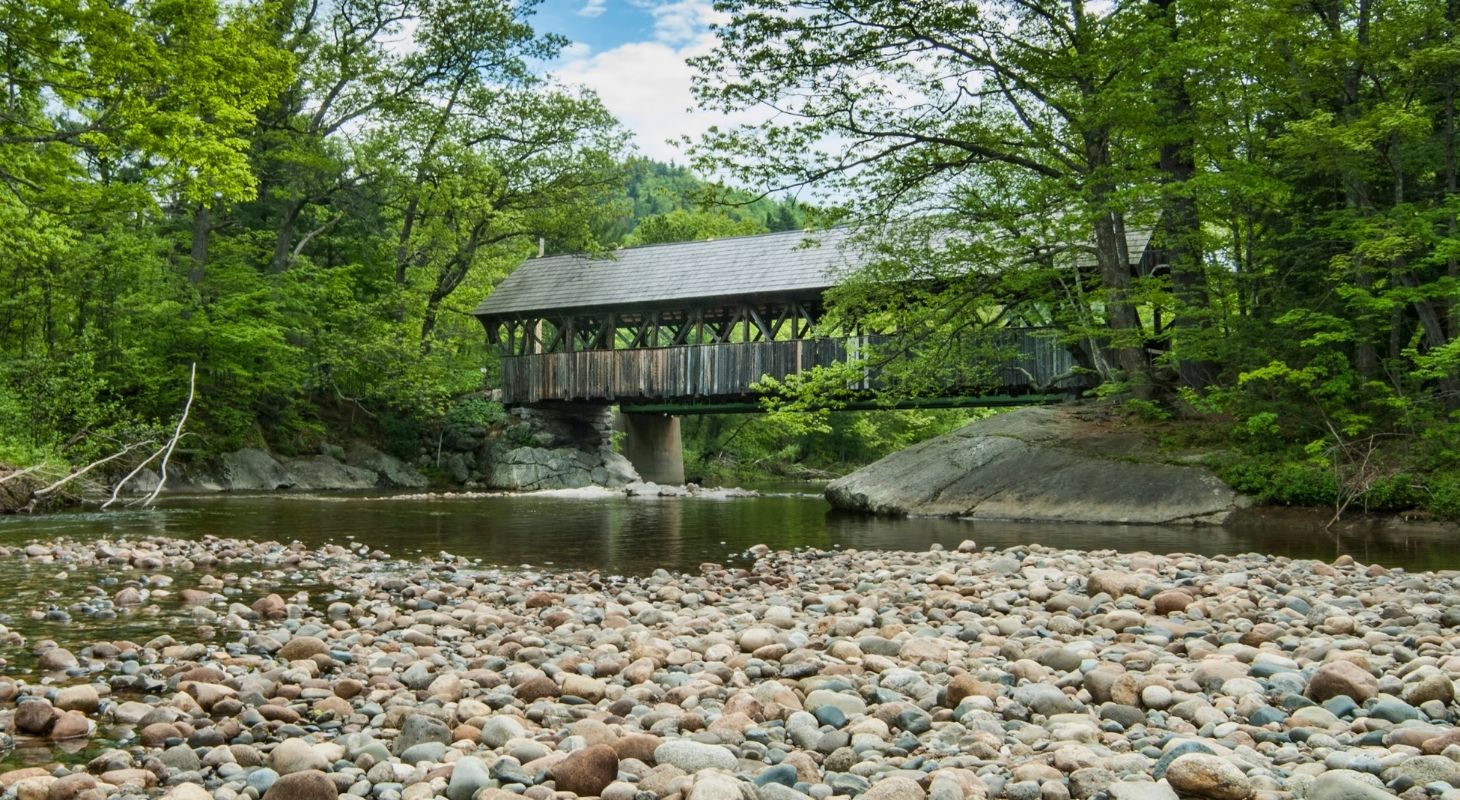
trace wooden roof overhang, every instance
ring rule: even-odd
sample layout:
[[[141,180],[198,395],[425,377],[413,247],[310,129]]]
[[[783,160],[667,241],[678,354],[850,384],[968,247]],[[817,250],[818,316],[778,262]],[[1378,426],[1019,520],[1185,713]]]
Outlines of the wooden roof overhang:
[[[811,233],[798,231],[623,249],[606,258],[571,255],[529,260],[511,274],[473,312],[485,326],[490,342],[506,345],[508,354],[622,347],[652,347],[670,344],[730,342],[734,325],[741,325],[740,340],[807,336],[821,313],[823,292],[838,283],[838,275],[856,261],[847,256],[850,229],[840,228]]]
[[[567,255],[529,260],[509,275],[473,312],[486,328],[489,340],[511,355],[567,350],[654,347],[675,344],[725,343],[732,340],[732,326],[741,325],[740,341],[782,338],[788,322],[792,339],[808,335],[823,310],[823,294],[868,257],[856,244],[848,227],[815,232],[796,231],[621,249],[606,257]],[[1133,275],[1149,274],[1154,258],[1148,230],[1126,231]],[[1083,271],[1086,265],[1071,258],[1065,265]]]

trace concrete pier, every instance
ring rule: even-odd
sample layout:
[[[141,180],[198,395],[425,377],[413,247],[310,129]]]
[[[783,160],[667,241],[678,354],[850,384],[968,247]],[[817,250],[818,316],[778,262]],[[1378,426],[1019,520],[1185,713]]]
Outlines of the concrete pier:
[[[622,448],[624,455],[645,481],[662,484],[679,485],[685,483],[685,476],[680,421],[678,417],[665,414],[620,412],[617,425],[624,433]]]

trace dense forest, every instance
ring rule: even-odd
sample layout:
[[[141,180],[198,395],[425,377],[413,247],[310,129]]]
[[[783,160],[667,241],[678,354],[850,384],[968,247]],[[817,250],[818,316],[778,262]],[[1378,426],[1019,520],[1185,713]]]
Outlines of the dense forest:
[[[492,363],[478,323],[466,313],[505,273],[539,248],[561,252],[788,229],[805,222],[795,203],[755,198],[701,182],[684,169],[632,157],[623,132],[594,96],[539,76],[532,67],[555,54],[563,41],[532,31],[530,3],[367,0],[262,3],[154,2],[91,4],[64,2],[7,5],[2,13],[6,111],[0,122],[0,272],[7,291],[0,301],[0,460],[18,463],[87,461],[170,425],[188,392],[189,365],[197,363],[198,381],[185,450],[206,454],[248,445],[311,452],[325,437],[359,432],[400,439],[448,411],[455,397],[481,389]]]
[[[719,47],[696,61],[700,105],[769,121],[715,128],[694,146],[692,170],[636,158],[626,133],[594,95],[544,73],[566,41],[532,27],[533,2],[445,0],[130,0],[114,3],[44,0],[0,8],[4,106],[0,136],[0,462],[78,464],[167,431],[198,375],[185,449],[199,455],[250,445],[302,453],[339,434],[410,440],[495,379],[471,306],[521,260],[537,252],[585,251],[839,223],[855,225],[877,258],[835,295],[830,325],[858,324],[895,334],[882,359],[897,393],[924,393],[978,371],[991,331],[1009,324],[1051,326],[1082,355],[1112,407],[1188,448],[1205,446],[1225,478],[1265,501],[1460,513],[1460,194],[1456,128],[1460,3],[1333,0],[1232,5],[1204,0],[1101,3],[826,0],[717,0]],[[853,463],[961,421],[963,413],[802,414],[838,402],[836,373],[790,382],[771,417],[703,418],[685,430],[691,459],[707,471],[768,462]],[[1130,243],[1148,232],[1157,257],[1132,273]]]
[[[700,143],[696,165],[759,187],[812,189],[842,208],[885,256],[837,296],[840,317],[897,332],[886,364],[912,392],[977,364],[989,331],[1010,324],[1055,325],[1129,415],[1191,445],[1209,444],[1213,462],[1231,483],[1263,500],[1360,508],[1422,508],[1460,518],[1460,186],[1457,182],[1456,86],[1460,86],[1460,4],[1451,0],[1228,3],[1198,0],[948,3],[931,0],[720,0],[719,48],[698,60],[700,105],[729,113],[774,108],[770,122],[715,131]],[[1129,270],[1135,233],[1149,233],[1159,259],[1145,270]],[[790,388],[824,403],[831,377]]]

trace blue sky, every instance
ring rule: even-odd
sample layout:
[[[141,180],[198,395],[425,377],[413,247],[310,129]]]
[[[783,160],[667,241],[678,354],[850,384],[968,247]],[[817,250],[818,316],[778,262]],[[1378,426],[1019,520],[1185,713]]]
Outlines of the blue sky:
[[[536,9],[535,26],[541,31],[559,33],[599,53],[630,42],[652,40],[654,33],[654,17],[648,4],[637,4],[622,0],[546,0]]]
[[[534,25],[539,31],[563,34],[573,42],[550,71],[564,83],[586,86],[597,92],[610,111],[632,132],[641,154],[664,161],[687,162],[682,147],[665,140],[696,136],[710,125],[729,122],[722,114],[691,113],[690,70],[685,59],[708,51],[715,41],[708,26],[719,18],[708,0],[545,0],[537,9]]]

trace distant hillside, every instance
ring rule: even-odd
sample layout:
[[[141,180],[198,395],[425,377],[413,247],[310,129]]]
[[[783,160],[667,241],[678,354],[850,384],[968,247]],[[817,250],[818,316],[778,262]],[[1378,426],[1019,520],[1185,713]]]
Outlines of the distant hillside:
[[[609,223],[609,229],[602,232],[601,240],[615,242],[628,246],[789,230],[804,227],[811,210],[792,199],[758,198],[752,194],[702,180],[686,168],[637,157],[626,164],[623,194],[628,214]]]

